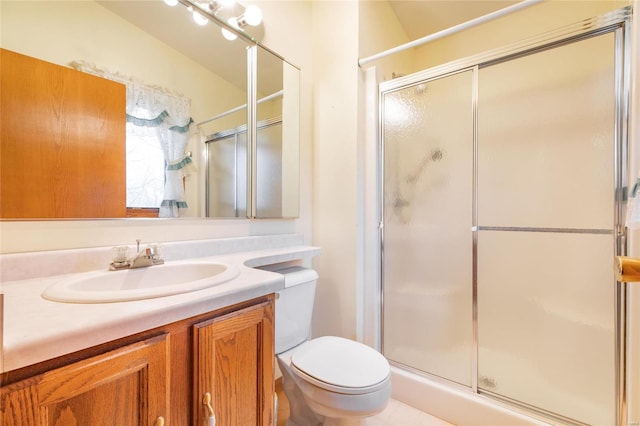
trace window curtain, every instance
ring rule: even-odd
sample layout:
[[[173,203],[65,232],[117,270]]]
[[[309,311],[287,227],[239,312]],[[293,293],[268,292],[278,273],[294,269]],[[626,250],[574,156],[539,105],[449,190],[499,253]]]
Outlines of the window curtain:
[[[185,167],[191,163],[191,158],[184,153],[189,140],[189,129],[193,121],[190,116],[190,99],[174,96],[160,92],[156,89],[135,84],[127,84],[127,121],[137,126],[154,127],[165,158],[165,183],[162,202],[160,206],[159,217],[180,217],[180,210],[188,208],[185,198],[183,178],[187,175]]]
[[[185,152],[190,136],[190,128],[193,121],[190,114],[190,99],[172,93],[168,90],[153,86],[146,85],[131,78],[124,77],[120,74],[106,71],[85,62],[76,61],[70,64],[73,68],[123,83],[126,87],[126,118],[128,122],[134,125],[154,128],[161,146],[165,161],[165,181],[162,201],[159,211],[159,217],[180,217],[180,210],[188,208],[185,200],[184,179],[189,173],[187,167],[192,163],[191,159]]]

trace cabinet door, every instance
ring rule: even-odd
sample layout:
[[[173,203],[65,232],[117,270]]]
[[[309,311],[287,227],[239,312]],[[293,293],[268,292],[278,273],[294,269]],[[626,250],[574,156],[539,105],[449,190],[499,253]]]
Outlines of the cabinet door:
[[[241,426],[262,425],[267,426],[273,424],[274,364],[274,340],[273,302],[269,301],[194,325],[194,357],[195,413],[196,425],[206,425],[212,409],[218,426]],[[210,394],[211,409],[204,402],[205,394]]]
[[[168,417],[168,343],[167,335],[162,335],[57,369],[42,374],[5,387],[0,390],[0,423],[5,426],[81,426],[146,425],[161,426]]]
[[[0,48],[0,146],[2,153],[0,160],[0,217],[16,219],[51,218],[101,218],[124,217],[126,213],[126,88],[123,84],[6,50]]]

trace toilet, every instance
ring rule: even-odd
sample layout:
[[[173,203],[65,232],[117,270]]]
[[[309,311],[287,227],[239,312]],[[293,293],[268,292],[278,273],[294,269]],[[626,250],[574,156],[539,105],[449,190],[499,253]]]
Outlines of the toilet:
[[[316,283],[318,276],[314,270],[296,266],[274,271],[284,275],[285,288],[277,293],[275,308],[275,349],[277,361],[283,377],[283,387],[290,406],[290,415],[286,426],[345,425],[360,425],[363,418],[377,414],[385,408],[391,393],[390,368],[386,359],[377,351],[361,343],[335,336],[327,336],[310,339],[311,322]]]

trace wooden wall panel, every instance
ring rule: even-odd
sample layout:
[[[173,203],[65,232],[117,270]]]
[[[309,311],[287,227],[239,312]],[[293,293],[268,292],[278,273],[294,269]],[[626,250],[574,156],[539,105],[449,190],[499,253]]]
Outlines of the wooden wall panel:
[[[0,218],[98,218],[126,216],[125,146],[126,132],[126,91],[122,84],[2,49],[0,49],[1,79],[0,132]]]

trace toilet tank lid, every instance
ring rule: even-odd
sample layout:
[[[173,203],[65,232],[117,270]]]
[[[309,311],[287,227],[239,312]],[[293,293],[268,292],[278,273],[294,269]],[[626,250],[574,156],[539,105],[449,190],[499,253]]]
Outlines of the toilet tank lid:
[[[374,386],[385,380],[390,374],[389,364],[385,357],[375,350],[361,343],[351,340],[333,336],[324,336],[308,341],[295,350],[291,359],[292,364],[302,372],[322,382],[345,388],[361,388]]]
[[[272,271],[285,275],[284,276],[285,284],[285,288],[292,287],[296,285],[313,281],[317,280],[318,276],[317,272],[315,270],[298,266],[294,266]]]

